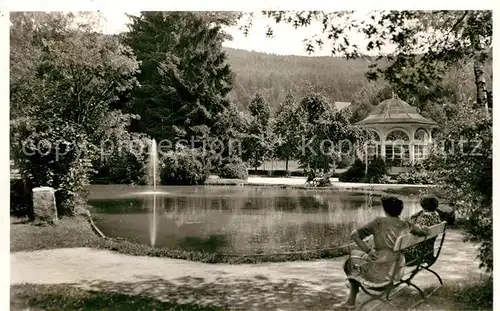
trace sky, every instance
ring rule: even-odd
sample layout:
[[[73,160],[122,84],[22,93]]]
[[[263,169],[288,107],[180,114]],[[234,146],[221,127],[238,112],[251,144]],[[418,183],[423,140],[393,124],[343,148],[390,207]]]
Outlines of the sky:
[[[226,47],[283,55],[321,56],[332,55],[326,46],[322,50],[318,50],[311,54],[305,51],[304,39],[311,38],[316,34],[321,33],[321,24],[319,23],[307,27],[296,29],[293,26],[285,24],[277,24],[270,19],[264,17],[259,13],[254,15],[253,25],[247,37],[237,26],[224,29],[233,36],[233,41],[226,41],[223,45]],[[109,34],[122,32],[127,30],[126,26],[128,19],[124,12],[111,11],[101,11],[105,19],[102,31]],[[274,32],[274,36],[270,38],[266,37],[266,32],[268,24],[272,26]],[[138,12],[129,12],[128,14],[138,15]],[[364,38],[358,38],[361,42]],[[240,23],[244,23],[244,19]]]

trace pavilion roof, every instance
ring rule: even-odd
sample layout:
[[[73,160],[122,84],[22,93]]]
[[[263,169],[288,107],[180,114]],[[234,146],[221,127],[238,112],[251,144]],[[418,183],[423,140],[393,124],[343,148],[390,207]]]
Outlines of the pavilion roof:
[[[356,123],[358,125],[388,124],[417,124],[422,125],[437,126],[436,122],[430,119],[425,118],[418,113],[417,109],[404,101],[396,97],[389,99],[382,102],[372,110],[366,118]]]

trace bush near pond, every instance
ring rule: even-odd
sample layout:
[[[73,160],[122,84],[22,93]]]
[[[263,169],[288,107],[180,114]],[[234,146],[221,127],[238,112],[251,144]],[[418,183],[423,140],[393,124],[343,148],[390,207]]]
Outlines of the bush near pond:
[[[365,165],[360,159],[356,159],[355,161],[348,170],[339,176],[339,181],[344,182],[362,182],[365,176]]]
[[[177,151],[170,151],[161,159],[160,166],[161,173],[160,176],[161,183],[165,185],[203,185],[209,175],[209,171],[200,151],[195,149],[185,148]]]
[[[219,177],[233,179],[233,178],[238,179],[244,179],[248,178],[248,174],[246,165],[239,159],[233,159],[235,160],[228,161],[222,164],[223,165],[219,168],[218,173]]]
[[[431,174],[425,171],[419,171],[415,169],[412,168],[409,172],[405,172],[398,175],[396,179],[397,183],[400,184],[405,184],[426,185],[433,184],[434,182],[433,178],[432,178]]]
[[[142,154],[139,156],[133,154],[127,151],[120,155],[119,159],[112,159],[115,161],[107,163],[99,168],[97,174],[92,179],[92,184],[132,184],[143,185],[147,184],[147,177],[148,173],[147,162],[147,153]]]
[[[31,216],[31,207],[32,205],[31,194],[25,186],[25,184],[22,179],[10,179],[10,215],[17,217]]]
[[[386,165],[386,163],[383,158],[375,157],[369,164],[367,169],[367,173],[365,177],[365,181],[372,183],[381,183],[387,179],[383,177],[387,177],[387,174],[388,168]]]

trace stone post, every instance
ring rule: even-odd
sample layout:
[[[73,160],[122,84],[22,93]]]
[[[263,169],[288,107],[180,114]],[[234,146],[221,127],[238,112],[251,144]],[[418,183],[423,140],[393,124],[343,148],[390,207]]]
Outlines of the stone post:
[[[33,189],[33,212],[35,220],[40,220],[49,222],[54,223],[58,220],[56,204],[55,195],[55,190],[50,187],[39,187]]]

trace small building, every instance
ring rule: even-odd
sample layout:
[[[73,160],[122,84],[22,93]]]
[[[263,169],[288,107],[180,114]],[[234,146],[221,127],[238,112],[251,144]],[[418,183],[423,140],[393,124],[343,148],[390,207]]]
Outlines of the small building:
[[[361,155],[368,164],[375,156],[384,158],[387,164],[393,167],[392,172],[396,173],[395,167],[403,167],[415,164],[427,158],[428,154],[429,146],[432,142],[432,130],[438,127],[437,123],[420,115],[415,107],[396,97],[393,97],[382,102],[372,110],[366,118],[361,121],[356,123],[357,126],[363,126],[372,132],[374,139],[367,144],[365,148],[365,153]]]

